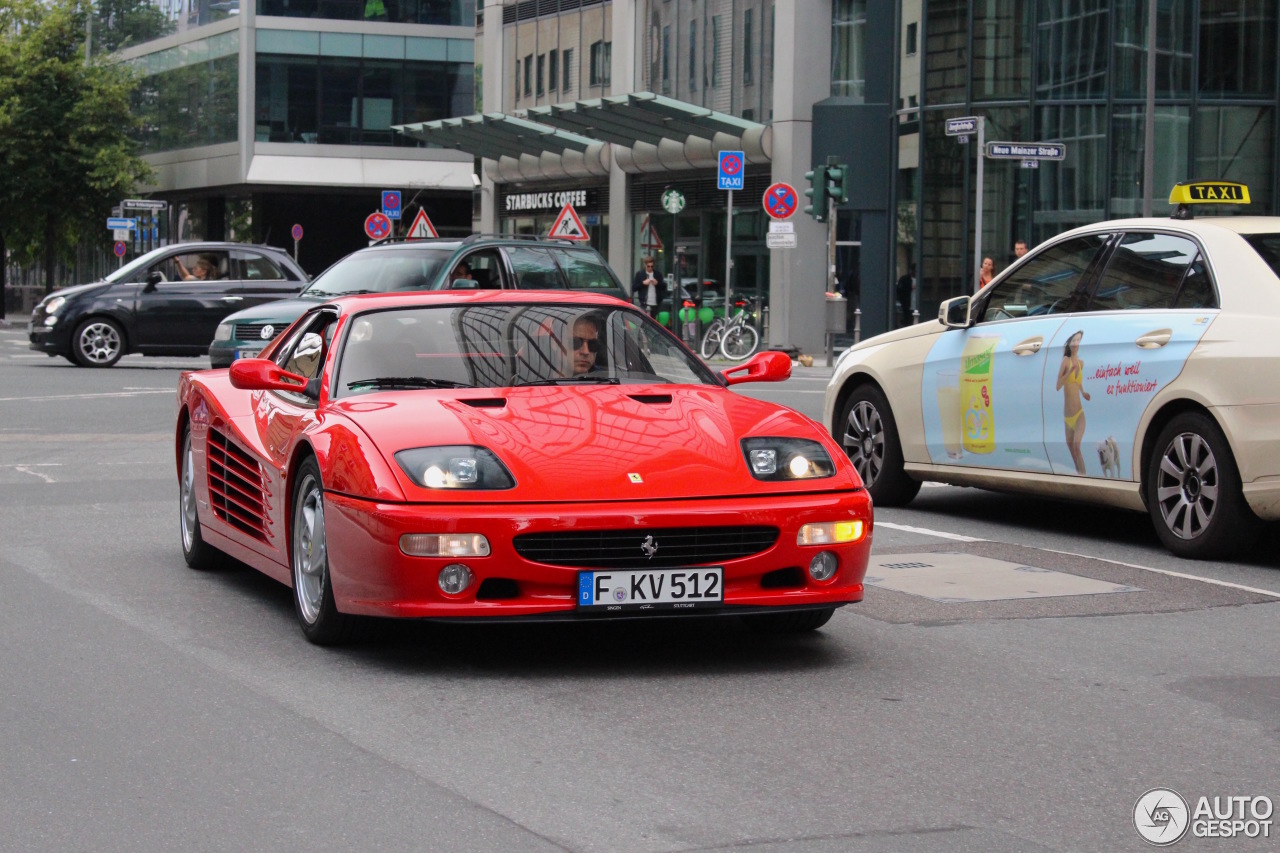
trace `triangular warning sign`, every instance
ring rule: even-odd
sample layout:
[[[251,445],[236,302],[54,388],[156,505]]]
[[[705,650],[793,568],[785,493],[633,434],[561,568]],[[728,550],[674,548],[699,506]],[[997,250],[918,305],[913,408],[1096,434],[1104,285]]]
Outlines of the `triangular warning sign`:
[[[437,232],[424,209],[420,208],[409,229],[406,235],[406,240],[415,240],[431,238],[435,238],[439,236]]]
[[[571,204],[565,204],[549,231],[549,237],[553,238],[584,241],[588,241],[590,238],[586,228]]]
[[[658,252],[663,251],[664,245],[652,224],[647,214],[642,221],[642,226],[640,230],[640,245],[642,249]]]

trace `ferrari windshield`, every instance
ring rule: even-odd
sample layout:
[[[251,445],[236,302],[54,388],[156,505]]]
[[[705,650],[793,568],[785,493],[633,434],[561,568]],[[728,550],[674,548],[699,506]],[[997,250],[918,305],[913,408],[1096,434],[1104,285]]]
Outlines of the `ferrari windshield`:
[[[429,249],[424,247],[402,248],[355,253],[333,265],[314,281],[304,292],[322,298],[359,293],[374,293],[400,291],[428,290],[432,288],[442,269],[453,255],[452,249]]]
[[[337,370],[334,398],[377,391],[435,388],[629,384],[660,383],[720,385],[714,373],[648,317],[628,307],[607,307],[578,304],[545,304],[491,303],[387,310],[360,314],[351,320]]]

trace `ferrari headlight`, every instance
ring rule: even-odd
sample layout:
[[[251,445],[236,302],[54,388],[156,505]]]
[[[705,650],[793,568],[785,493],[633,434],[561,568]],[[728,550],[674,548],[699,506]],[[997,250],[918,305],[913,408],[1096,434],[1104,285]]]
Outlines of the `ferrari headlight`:
[[[57,313],[66,302],[66,298],[61,296],[54,296],[47,301],[44,306],[45,313],[51,315]]]
[[[224,341],[231,340],[233,335],[233,328],[234,324],[230,323],[220,323],[215,332],[214,341]]]
[[[445,557],[466,557],[487,556],[491,553],[488,539],[481,534],[457,533],[455,534],[404,534],[400,537],[399,544],[401,551],[410,556]]]
[[[394,455],[402,470],[418,485],[433,489],[505,490],[516,486],[513,477],[498,457],[486,448],[457,445],[419,448],[400,451]]]
[[[843,521],[805,524],[801,526],[797,534],[797,545],[802,546],[844,544],[859,541],[863,536],[865,527],[863,520]]]
[[[742,448],[752,475],[757,479],[769,481],[782,481],[825,478],[833,476],[835,468],[830,456],[820,443],[808,439],[764,437],[743,439]]]

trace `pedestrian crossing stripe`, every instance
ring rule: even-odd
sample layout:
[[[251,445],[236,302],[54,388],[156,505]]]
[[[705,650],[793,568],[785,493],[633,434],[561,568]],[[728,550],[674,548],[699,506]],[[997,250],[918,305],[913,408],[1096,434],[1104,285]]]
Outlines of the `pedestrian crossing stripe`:
[[[550,238],[586,241],[590,239],[587,229],[571,204],[565,204],[550,229],[549,234]]]
[[[437,238],[439,235],[426,213],[424,209],[420,208],[409,230],[406,235],[406,240],[415,240],[431,238]]]

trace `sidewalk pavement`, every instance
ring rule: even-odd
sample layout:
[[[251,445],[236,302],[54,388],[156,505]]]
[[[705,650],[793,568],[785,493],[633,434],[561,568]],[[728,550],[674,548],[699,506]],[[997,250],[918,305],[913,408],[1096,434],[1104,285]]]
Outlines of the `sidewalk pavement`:
[[[0,319],[0,328],[15,328],[24,329],[31,318],[31,314],[23,313],[20,314],[8,313],[4,319]]]

